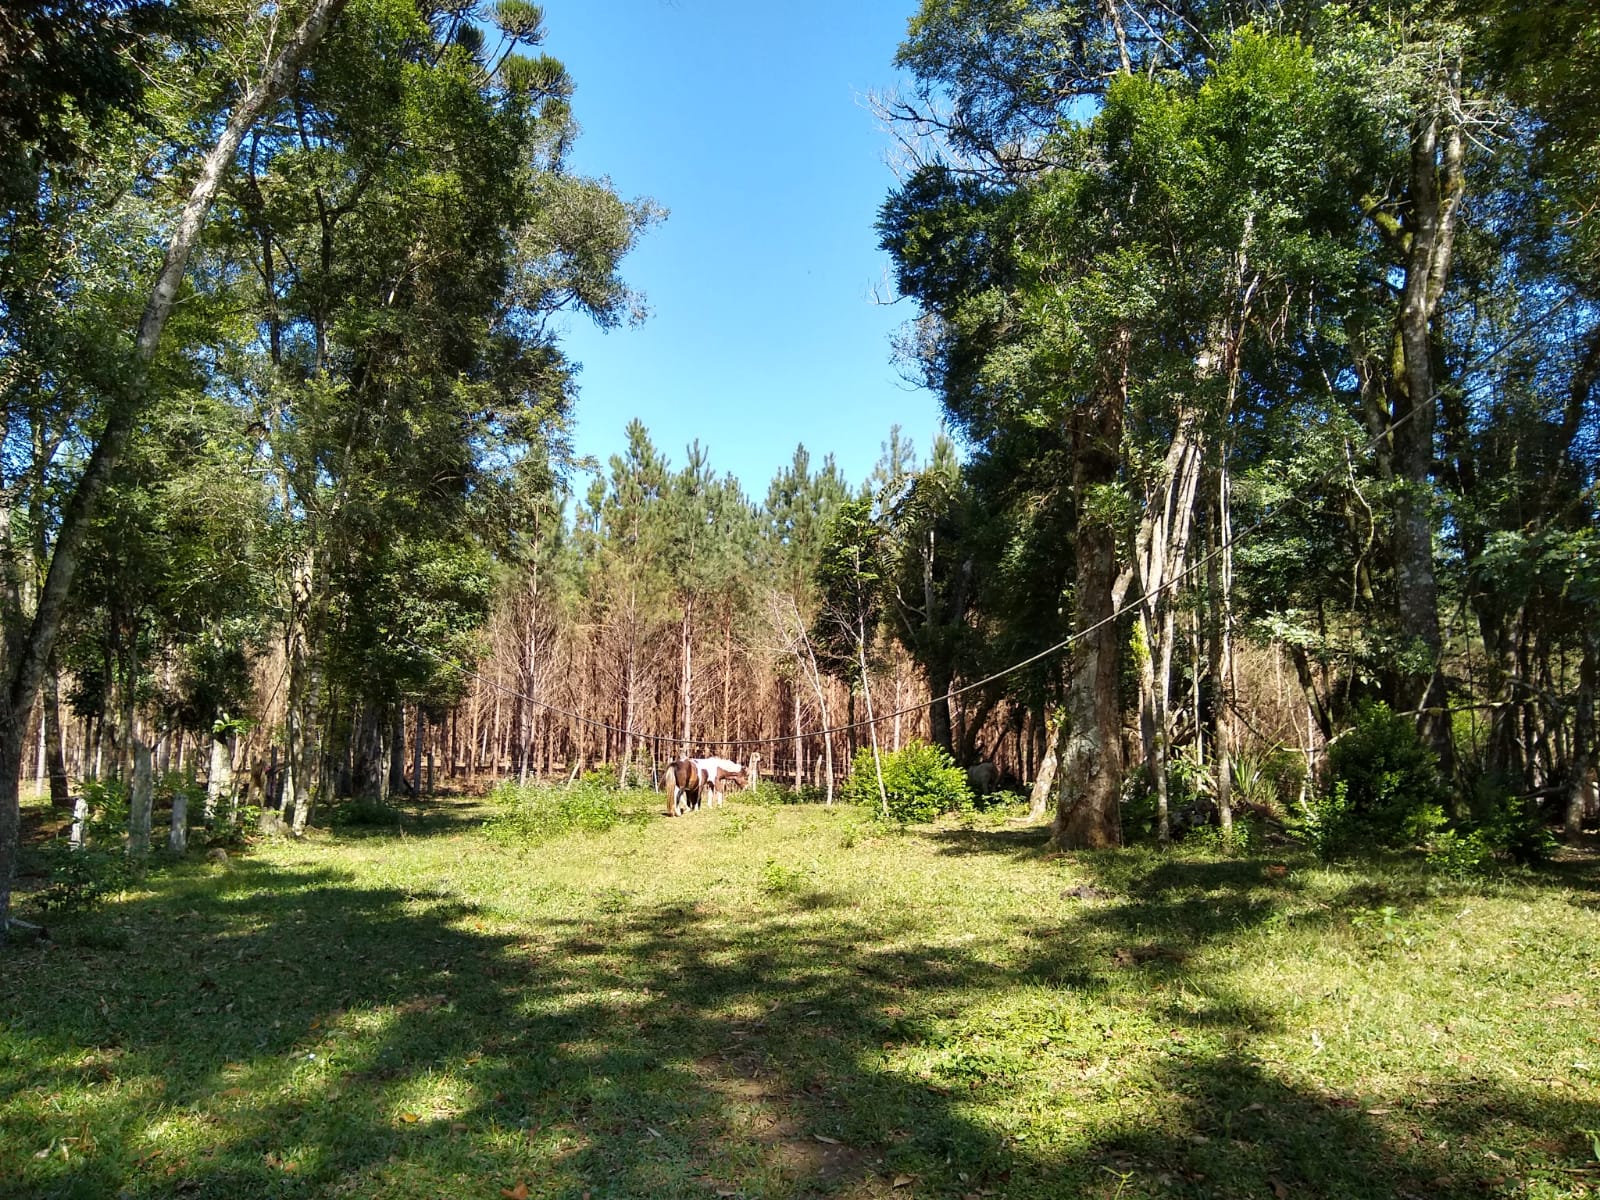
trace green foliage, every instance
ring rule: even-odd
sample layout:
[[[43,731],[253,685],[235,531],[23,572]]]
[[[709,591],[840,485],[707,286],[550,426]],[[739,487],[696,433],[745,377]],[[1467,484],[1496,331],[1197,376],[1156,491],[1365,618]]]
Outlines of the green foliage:
[[[1436,821],[1434,811],[1445,801],[1445,791],[1434,753],[1422,743],[1412,722],[1379,701],[1358,707],[1353,725],[1329,746],[1329,762],[1335,789],[1341,789],[1342,801],[1325,808],[1337,841],[1361,839],[1378,846],[1395,847],[1412,844],[1429,833]]]
[[[127,789],[121,781],[88,780],[81,786],[88,813],[83,832],[83,845],[75,850],[64,836],[44,847],[42,854],[49,873],[49,882],[34,895],[34,903],[46,913],[75,913],[91,911],[100,906],[107,897],[125,888],[135,878],[136,868],[126,854],[123,842],[129,812]]]
[[[533,845],[573,832],[599,833],[616,826],[624,816],[620,793],[613,780],[586,777],[570,785],[548,786],[501,783],[489,797],[498,809],[484,824],[488,836],[503,845]]]
[[[1488,874],[1508,863],[1526,866],[1547,862],[1556,849],[1556,839],[1544,823],[1536,807],[1508,794],[1502,794],[1488,802],[1486,815],[1480,820],[1465,822],[1455,828],[1444,828],[1441,814],[1441,827],[1429,841],[1427,859],[1430,867],[1442,874],[1454,877]]]
[[[1327,862],[1337,858],[1351,850],[1359,831],[1353,807],[1348,797],[1348,785],[1343,781],[1336,781],[1328,791],[1320,792],[1308,799],[1301,814],[1292,827],[1301,839],[1321,859]]]
[[[973,811],[974,799],[963,772],[942,748],[913,739],[898,751],[881,751],[883,779],[890,819],[903,824],[928,822],[946,813]],[[872,750],[868,747],[858,750],[841,794],[846,800],[876,808],[882,808]]]
[[[791,897],[804,891],[808,883],[808,874],[803,870],[790,867],[770,858],[764,864],[758,880],[757,887],[762,894],[775,898]]]
[[[1185,843],[1206,852],[1231,857],[1243,857],[1260,853],[1264,844],[1265,832],[1261,820],[1253,815],[1235,813],[1231,830],[1223,830],[1220,825],[1205,824],[1194,828],[1185,836]]]
[[[740,795],[741,802],[770,806],[794,804],[807,802],[808,797],[804,793],[804,789],[799,792],[785,786],[770,778],[760,780],[746,788]]]

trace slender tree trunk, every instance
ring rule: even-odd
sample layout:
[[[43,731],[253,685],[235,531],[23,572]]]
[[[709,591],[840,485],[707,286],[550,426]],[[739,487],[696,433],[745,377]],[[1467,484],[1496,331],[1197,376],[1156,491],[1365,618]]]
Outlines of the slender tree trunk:
[[[402,796],[405,791],[405,719],[403,702],[396,702],[387,709],[388,729],[387,745],[388,753],[386,767],[390,797]]]
[[[870,742],[874,764],[875,774],[882,810],[885,817],[889,816],[889,810],[880,754],[876,724],[874,717],[866,652],[866,637],[864,621],[859,621],[857,632],[858,663],[861,674],[861,682],[866,708]]]
[[[187,852],[187,790],[179,787],[173,794],[169,832],[169,850],[176,855],[181,855]]]
[[[1061,734],[1062,718],[1061,710],[1054,705],[1047,709],[1043,726],[1045,733],[1045,742],[1031,790],[1030,820],[1037,822],[1043,819],[1047,812],[1058,768],[1058,740]]]
[[[693,598],[685,600],[681,631],[681,700],[683,757],[691,757],[693,744],[692,737],[692,638]]]
[[[425,720],[422,706],[420,700],[416,705],[415,724],[412,751],[412,783],[413,795],[420,799],[423,793],[422,764],[423,745],[425,730]]]
[[[804,775],[804,743],[801,731],[801,722],[802,714],[800,692],[797,679],[792,688],[794,747],[794,788],[797,793],[802,786]]]
[[[72,807],[70,781],[64,752],[59,695],[59,674],[53,667],[47,674],[45,682],[44,704],[46,719],[46,756],[52,808],[65,809]]]
[[[132,744],[133,766],[131,779],[127,853],[132,857],[143,858],[149,854],[152,821],[153,795],[152,763],[150,749],[142,740],[135,738]]]
[[[1600,747],[1597,743],[1596,712],[1596,693],[1600,683],[1600,628],[1592,619],[1583,635],[1583,650],[1580,664],[1570,763],[1567,802],[1564,817],[1564,832],[1574,837],[1581,833],[1582,823],[1591,804],[1600,800],[1596,795],[1600,782],[1597,778],[1597,768],[1600,764]]]
[[[1173,648],[1175,592],[1186,568],[1193,519],[1194,503],[1203,461],[1203,444],[1196,411],[1180,411],[1177,428],[1158,477],[1147,490],[1139,532],[1136,560],[1141,591],[1140,618],[1146,651],[1141,662],[1141,731],[1145,762],[1157,799],[1157,838],[1164,846],[1170,839],[1168,780],[1168,748],[1171,740],[1170,683]]]
[[[229,737],[213,735],[211,742],[209,770],[203,813],[205,828],[210,829],[215,826],[217,816],[225,799],[232,789],[232,767]]]
[[[1215,711],[1215,778],[1219,822],[1225,834],[1231,832],[1233,820],[1232,794],[1233,788],[1235,735],[1233,726],[1234,690],[1234,656],[1232,632],[1232,585],[1233,575],[1230,474],[1224,456],[1216,472],[1216,503],[1213,524],[1214,543],[1208,569],[1210,590],[1214,600],[1214,621],[1209,668],[1212,677]]]
[[[1437,405],[1434,360],[1437,337],[1433,322],[1450,273],[1455,227],[1464,188],[1464,134],[1458,118],[1461,82],[1458,63],[1444,71],[1433,109],[1413,124],[1410,160],[1410,237],[1396,330],[1399,353],[1391,413],[1395,471],[1399,482],[1394,526],[1395,588],[1400,634],[1425,653],[1425,665],[1399,671],[1398,706],[1421,712],[1420,729],[1448,774],[1453,768],[1453,742],[1442,668],[1443,648],[1433,556],[1432,476]]]

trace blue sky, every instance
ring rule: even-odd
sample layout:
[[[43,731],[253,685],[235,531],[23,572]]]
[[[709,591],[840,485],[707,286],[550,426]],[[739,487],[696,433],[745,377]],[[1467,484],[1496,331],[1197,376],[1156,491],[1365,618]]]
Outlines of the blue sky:
[[[896,83],[892,59],[916,0],[819,0],[806,6],[730,0],[545,0],[546,51],[564,62],[575,82],[574,112],[583,130],[571,164],[583,174],[608,176],[622,196],[649,196],[671,212],[624,263],[627,280],[647,295],[651,316],[642,326],[601,332],[584,320],[572,319],[563,345],[581,364],[575,438],[577,451],[604,460],[622,447],[625,424],[638,416],[676,468],[696,437],[707,448],[714,470],[734,473],[756,501],[802,441],[816,462],[831,452],[853,484],[865,479],[896,422],[924,456],[940,423],[937,399],[906,381],[892,360],[891,334],[914,315],[910,302],[896,303],[872,223],[895,178],[886,162],[892,144],[867,107],[865,95]]]

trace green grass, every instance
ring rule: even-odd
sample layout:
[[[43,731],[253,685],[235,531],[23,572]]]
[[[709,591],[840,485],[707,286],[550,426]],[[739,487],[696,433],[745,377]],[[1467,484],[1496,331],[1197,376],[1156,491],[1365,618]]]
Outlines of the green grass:
[[[1405,862],[1330,869],[1296,853],[1235,859],[1184,852],[1045,856],[1042,831],[991,818],[891,832],[851,809],[739,803],[669,821],[660,795],[636,795],[610,831],[569,833],[521,848],[484,837],[485,807],[458,802],[411,809],[396,828],[336,828],[299,843],[261,844],[228,867],[192,860],[153,873],[98,913],[55,924],[53,942],[9,948],[0,961],[0,1197],[501,1197],[782,1197],[807,1195],[981,1197],[1550,1197],[1600,1194],[1600,1162],[1586,1130],[1600,1130],[1600,872],[1591,860],[1489,882],[1446,883]]]

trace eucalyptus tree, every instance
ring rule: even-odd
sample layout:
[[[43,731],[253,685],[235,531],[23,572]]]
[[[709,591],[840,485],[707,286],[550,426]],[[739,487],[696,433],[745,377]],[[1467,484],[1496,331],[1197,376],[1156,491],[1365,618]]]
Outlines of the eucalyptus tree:
[[[1141,626],[1143,739],[1153,789],[1165,788],[1176,589],[1192,575],[1194,516],[1209,511],[1225,553],[1230,428],[1245,400],[1267,396],[1247,379],[1255,343],[1304,344],[1294,325],[1326,322],[1321,306],[1349,288],[1360,250],[1353,195],[1369,178],[1376,140],[1355,88],[1293,39],[1245,32],[1229,41],[1201,8],[1172,13],[1172,36],[1130,37],[1117,4],[1082,13],[1053,6],[958,6],[928,3],[913,26],[900,60],[919,74],[921,108],[906,114],[913,129],[937,129],[943,154],[922,166],[886,204],[881,228],[900,269],[900,286],[925,308],[922,356],[954,419],[981,445],[1014,425],[1063,423],[1072,441],[1076,634],[1067,670],[1064,732],[1073,760],[1058,810],[1057,837],[1086,845],[1115,841],[1119,778],[1118,612],[1125,589],[1133,587]],[[1227,645],[1226,619],[1211,640]],[[1050,55],[1060,56],[1060,70],[1042,70]]]

